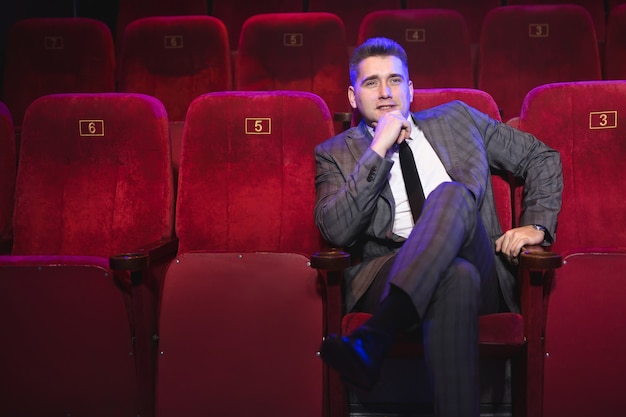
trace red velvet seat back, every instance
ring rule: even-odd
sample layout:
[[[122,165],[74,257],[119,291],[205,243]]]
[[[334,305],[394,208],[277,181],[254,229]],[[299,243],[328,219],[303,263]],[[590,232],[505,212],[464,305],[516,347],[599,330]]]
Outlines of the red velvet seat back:
[[[42,97],[29,106],[25,116],[16,188],[16,203],[14,217],[14,255],[75,255],[108,256],[120,252],[132,250],[165,237],[170,237],[173,229],[173,189],[167,115],[163,106],[157,99],[145,95],[118,93],[96,94],[61,94]]]
[[[228,29],[229,39],[231,49],[235,50],[238,48],[240,35],[243,24],[248,18],[258,14],[272,13],[301,12],[305,11],[303,0],[268,0],[251,2],[247,0],[213,0],[211,15],[223,21]]]
[[[16,176],[16,159],[14,129],[11,115],[8,109],[4,103],[0,103],[0,242],[11,238],[12,234],[12,218],[14,206],[14,195]]]
[[[363,43],[367,38],[382,36],[390,38],[401,44],[407,52],[409,64],[409,74],[415,88],[432,88],[455,87],[470,88],[474,87],[471,53],[469,35],[464,18],[457,11],[440,9],[417,9],[413,10],[389,10],[373,12],[364,17],[360,27],[358,43]]]
[[[498,107],[492,96],[481,90],[466,88],[440,88],[424,89],[416,87],[414,90],[414,97],[410,107],[413,112],[426,109],[455,100],[460,100],[486,114],[496,120],[501,121],[501,119]]]
[[[553,6],[507,6],[494,9],[485,17],[480,46],[480,67],[477,87],[490,93],[503,111],[503,120],[508,120],[519,115],[523,99],[530,90],[540,85],[555,82],[594,80],[601,80],[601,72],[597,41],[593,24],[588,12],[579,5],[555,5]]]
[[[234,92],[212,93],[201,96],[191,104],[184,132],[179,176],[176,221],[176,233],[180,240],[179,252],[200,250],[253,251],[294,251],[309,254],[320,249],[321,242],[312,216],[315,199],[314,179],[315,173],[314,146],[333,135],[332,122],[326,105],[319,97],[307,92]]]
[[[606,79],[626,79],[626,4],[623,4],[611,9],[608,19],[606,40],[604,73]]]
[[[115,62],[112,36],[108,27],[102,22],[88,18],[33,18],[19,21],[10,28],[7,44],[3,84],[3,100],[11,112],[16,126],[21,126],[24,113],[28,105],[38,97],[52,93],[107,92],[115,91],[115,79],[114,68]]]
[[[0,348],[0,356],[12,358],[0,374],[1,414],[20,416],[66,414],[102,416],[121,415],[150,415],[153,408],[154,336],[156,329],[156,304],[161,276],[158,256],[150,256],[149,269],[133,272],[111,269],[108,257],[124,251],[140,252],[159,239],[172,236],[173,230],[173,186],[166,110],[157,99],[145,95],[118,93],[47,94],[30,105],[25,114],[16,187],[13,255],[0,257],[0,325],[8,336]]]
[[[341,1],[329,0],[308,0],[308,8],[309,12],[327,12],[335,14],[342,20],[345,26],[347,43],[350,48],[355,48],[358,44],[358,39],[359,29],[361,22],[366,15],[371,12],[381,10],[402,9],[402,2],[399,0],[345,0]]]
[[[472,1],[462,0],[406,0],[406,9],[419,8],[445,8],[458,11],[464,18],[468,26],[471,44],[478,44],[480,40],[480,35],[484,18],[488,12],[492,9],[502,5],[502,0],[476,0]]]
[[[242,29],[235,69],[235,86],[237,90],[247,91],[266,90],[294,90],[311,92],[323,98],[331,112],[347,112],[351,110],[347,99],[348,73],[348,55],[343,24],[337,16],[327,13],[310,13],[285,13],[256,15],[246,21]]]
[[[548,4],[574,4],[585,8],[589,13],[593,21],[596,32],[597,38],[600,43],[604,42],[606,31],[606,21],[605,2],[596,0],[507,0],[506,5],[525,5]]]
[[[223,23],[214,17],[206,16],[171,16],[169,17],[148,17],[136,20],[127,26],[122,42],[119,64],[119,91],[142,93],[154,96],[164,103],[170,121],[184,121],[189,103],[199,95],[214,91],[232,90],[232,72],[227,31]]]
[[[200,415],[208,410],[220,416],[269,415],[320,416],[322,412],[322,364],[315,354],[322,336],[322,302],[318,292],[318,274],[308,263],[308,255],[320,247],[321,242],[313,220],[315,163],[313,147],[333,134],[332,122],[326,105],[321,98],[308,92],[281,91],[277,92],[221,92],[202,95],[191,104],[183,135],[175,229],[180,240],[178,257],[170,266],[165,277],[159,323],[159,354],[157,366],[156,416]]]
[[[207,0],[178,0],[174,1],[166,0],[118,0],[117,16],[116,21],[116,33],[115,40],[117,46],[121,45],[121,41],[125,31],[126,26],[136,19],[152,16],[173,16],[196,15],[208,15]]]
[[[539,87],[530,92],[526,98],[520,118],[520,129],[533,133],[541,140],[560,152],[563,166],[564,191],[562,209],[560,213],[555,249],[560,251],[583,247],[603,247],[626,246],[626,213],[624,209],[626,194],[620,175],[626,156],[625,127],[619,118],[626,113],[626,81],[600,81],[596,82],[558,83]]]

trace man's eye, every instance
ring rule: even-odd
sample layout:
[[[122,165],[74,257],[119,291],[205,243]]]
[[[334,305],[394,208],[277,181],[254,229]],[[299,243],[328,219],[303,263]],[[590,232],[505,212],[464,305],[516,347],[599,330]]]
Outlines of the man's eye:
[[[378,83],[374,80],[368,80],[370,81],[366,81],[364,85],[366,87],[375,87],[377,84]]]
[[[401,84],[402,80],[401,78],[392,78],[390,81],[390,83],[396,85]]]

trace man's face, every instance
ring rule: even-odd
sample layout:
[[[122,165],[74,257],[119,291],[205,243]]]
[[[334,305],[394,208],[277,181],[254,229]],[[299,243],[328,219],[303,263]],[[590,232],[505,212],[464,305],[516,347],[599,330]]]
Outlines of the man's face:
[[[373,56],[365,59],[358,64],[358,74],[354,85],[348,88],[348,98],[352,107],[359,110],[363,118],[368,125],[378,121],[383,114],[391,111],[398,110],[406,117],[408,117],[413,96],[413,84],[408,78],[408,74],[400,59],[394,56]]]

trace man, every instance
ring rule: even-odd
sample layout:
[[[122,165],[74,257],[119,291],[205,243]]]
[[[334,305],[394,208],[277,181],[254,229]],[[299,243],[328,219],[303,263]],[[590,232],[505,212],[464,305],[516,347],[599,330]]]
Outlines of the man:
[[[326,241],[357,254],[361,261],[346,271],[346,309],[373,312],[371,319],[352,334],[344,337],[331,336],[322,343],[319,356],[356,387],[368,389],[375,384],[383,359],[397,332],[420,326],[423,334],[426,362],[433,385],[435,410],[438,416],[477,416],[479,412],[478,363],[478,316],[504,309],[518,312],[513,264],[524,245],[549,243],[553,238],[561,202],[562,182],[560,156],[531,135],[511,128],[458,101],[410,114],[413,86],[409,79],[406,54],[400,45],[386,38],[372,38],[357,48],[351,56],[348,101],[362,116],[361,123],[319,145],[315,150],[317,168],[315,220]],[[506,170],[524,179],[525,195],[521,226],[502,233],[496,214],[490,179],[490,168]],[[404,171],[407,143],[417,165],[424,201],[416,200],[405,181],[411,174]]]

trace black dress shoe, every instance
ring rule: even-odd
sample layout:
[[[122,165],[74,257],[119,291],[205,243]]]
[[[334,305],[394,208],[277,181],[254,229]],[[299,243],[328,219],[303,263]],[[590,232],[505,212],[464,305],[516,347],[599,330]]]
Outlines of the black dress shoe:
[[[368,390],[372,388],[378,379],[382,362],[392,343],[392,338],[388,335],[365,326],[361,326],[348,336],[341,336],[332,335],[324,340],[320,348],[319,356],[331,367],[338,371],[344,380],[358,388]]]

